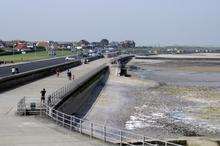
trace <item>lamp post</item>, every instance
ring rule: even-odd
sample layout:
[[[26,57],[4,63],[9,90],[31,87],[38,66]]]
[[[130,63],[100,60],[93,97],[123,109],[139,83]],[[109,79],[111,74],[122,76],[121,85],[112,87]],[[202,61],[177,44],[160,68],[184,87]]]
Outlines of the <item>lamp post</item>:
[[[35,52],[35,59],[37,55],[36,52],[36,44],[33,44],[33,45]]]
[[[14,49],[16,45],[17,44],[13,44],[13,49],[12,47],[13,55],[13,64],[15,60],[14,52]]]

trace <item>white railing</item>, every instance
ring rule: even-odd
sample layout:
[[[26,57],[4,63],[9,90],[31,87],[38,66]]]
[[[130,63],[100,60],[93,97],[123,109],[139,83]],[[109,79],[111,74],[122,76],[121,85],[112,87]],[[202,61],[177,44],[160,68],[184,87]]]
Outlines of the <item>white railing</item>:
[[[24,97],[18,102],[17,107],[17,114],[22,115],[26,115],[26,110],[25,97]]]
[[[82,119],[74,116],[73,115],[69,115],[54,109],[46,104],[44,104],[42,110],[39,111],[41,115],[45,115],[49,117],[58,124],[64,127],[70,129],[68,130],[79,132],[79,133],[88,135],[91,138],[96,138],[102,140],[106,142],[110,142],[115,144],[119,144],[120,146],[125,145],[132,146],[136,146],[137,144],[145,146],[158,146],[158,144],[152,144],[153,142],[157,143],[161,146],[182,146],[180,145],[160,140],[154,139],[149,138],[143,135],[133,133],[133,132],[128,131],[119,129],[109,126],[94,122],[92,122],[86,119]],[[23,97],[19,102],[17,107],[17,111],[23,114],[26,113],[27,108],[31,100],[36,99],[36,98]]]
[[[159,145],[168,146],[180,146],[180,145],[164,141],[158,140],[153,140],[146,137],[142,135],[137,134],[127,131],[118,129],[108,126],[89,121],[90,120],[81,119],[76,117],[72,115],[69,115],[54,109],[46,105],[45,104],[46,109],[45,114],[52,119],[58,124],[62,125],[63,127],[67,128],[72,131],[76,131],[80,133],[88,135],[91,138],[97,138],[106,142],[109,142],[122,145],[126,144],[127,145],[131,146],[135,146],[135,143],[139,143],[144,146],[157,146],[154,144],[150,143],[150,141],[157,141],[161,144]]]
[[[151,144],[154,143],[159,143],[160,146],[182,146],[180,145],[160,140],[152,139],[145,136],[144,135],[136,134],[132,132],[115,128],[94,122],[92,122],[88,120],[79,118],[72,115],[69,115],[54,109],[53,107],[75,88],[79,84],[83,83],[82,81],[89,78],[93,75],[97,73],[106,67],[106,65],[104,65],[93,71],[88,75],[86,75],[77,81],[71,83],[59,89],[47,97],[51,99],[48,101],[43,105],[44,107],[40,107],[40,110],[42,116],[43,112],[45,115],[49,117],[53,120],[58,124],[72,131],[76,131],[82,134],[86,134],[87,135],[91,138],[96,138],[102,140],[106,142],[112,142],[110,143],[120,144],[120,146],[125,145],[133,146],[137,145],[138,142],[139,145],[148,146],[158,146],[158,144]],[[28,103],[25,101],[31,101],[26,97],[21,99],[21,100],[18,104],[17,109],[18,111],[26,113]]]
[[[62,99],[74,91],[78,86],[83,85],[84,81],[86,81],[96,74],[102,70],[107,67],[107,64],[104,64],[99,67],[91,71],[87,74],[86,74],[78,79],[73,81],[73,82],[70,83],[57,90],[47,97],[47,100],[48,106],[53,107],[59,103]]]

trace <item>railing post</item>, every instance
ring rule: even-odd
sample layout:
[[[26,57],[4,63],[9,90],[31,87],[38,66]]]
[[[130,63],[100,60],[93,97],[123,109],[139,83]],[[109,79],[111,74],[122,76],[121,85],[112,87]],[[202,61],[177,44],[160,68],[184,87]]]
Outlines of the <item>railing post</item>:
[[[82,135],[82,120],[80,118],[80,132]]]
[[[123,142],[123,135],[121,130],[120,132],[120,146],[122,146]]]
[[[26,110],[27,112],[26,107],[25,99],[26,99],[24,96],[24,115],[26,116],[27,115]]]
[[[62,119],[63,117],[62,122],[63,126],[65,126],[64,119],[64,113],[62,113]]]
[[[165,142],[165,146],[167,146],[167,142]]]
[[[93,136],[93,123],[91,123],[90,126],[90,138],[94,137]]]
[[[70,116],[70,129],[72,132],[73,122],[73,118],[74,117]]]
[[[143,141],[143,146],[145,146],[145,137],[144,135],[142,139]]]
[[[104,134],[104,140],[106,143],[106,124],[103,129],[103,134],[104,132],[103,136]]]
[[[56,110],[56,117],[57,125],[59,122],[58,112]]]

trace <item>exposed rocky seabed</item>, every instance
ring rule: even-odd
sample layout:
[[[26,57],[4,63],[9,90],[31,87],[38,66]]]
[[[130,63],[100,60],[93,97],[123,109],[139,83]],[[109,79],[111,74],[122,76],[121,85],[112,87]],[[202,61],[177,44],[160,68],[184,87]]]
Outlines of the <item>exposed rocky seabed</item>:
[[[132,131],[153,138],[167,139],[168,138],[176,138],[184,136],[197,136],[220,137],[220,62],[215,62],[177,61],[144,60],[137,60],[133,59],[128,65],[129,73],[133,76],[129,78],[115,76],[113,68],[110,77],[104,89],[86,118],[111,126]]]

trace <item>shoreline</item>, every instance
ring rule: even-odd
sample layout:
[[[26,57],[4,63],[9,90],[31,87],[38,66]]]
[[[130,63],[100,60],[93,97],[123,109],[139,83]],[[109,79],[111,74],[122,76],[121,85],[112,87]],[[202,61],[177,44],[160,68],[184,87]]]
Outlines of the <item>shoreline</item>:
[[[106,86],[98,97],[96,102],[86,118],[93,121],[117,128],[129,130],[133,132],[145,135],[149,137],[156,138],[164,139],[181,138],[187,136],[200,136],[219,137],[212,128],[207,130],[203,125],[195,124],[187,124],[187,122],[193,122],[186,119],[182,117],[182,110],[185,106],[187,107],[194,106],[198,104],[197,102],[200,101],[206,102],[207,100],[202,99],[198,98],[190,98],[194,96],[194,94],[189,98],[186,93],[201,93],[202,96],[209,89],[200,89],[196,87],[192,91],[185,87],[178,87],[160,83],[160,82],[148,79],[142,79],[134,72],[142,69],[142,64],[139,59],[140,66],[135,67],[127,73],[132,73],[132,77],[117,77],[115,74],[115,69],[112,67],[110,76],[106,84]],[[148,64],[156,66],[161,63],[171,63],[164,61],[157,61],[149,61]],[[132,67],[133,60],[127,64]],[[207,113],[211,111],[203,110]],[[175,118],[183,118],[179,120]],[[220,95],[217,92],[216,96]],[[215,108],[213,111],[216,112]],[[179,94],[180,91],[181,97]],[[209,94],[213,92],[207,93]]]

